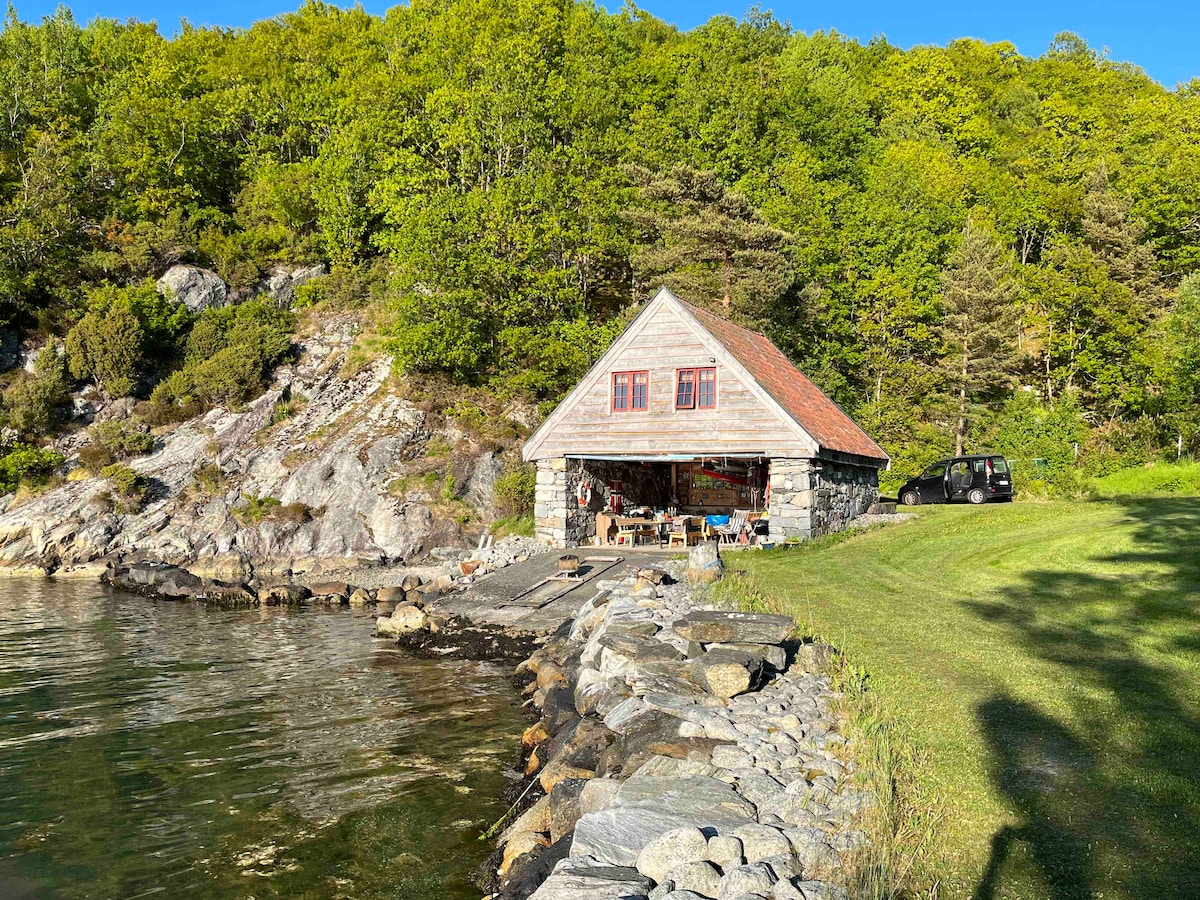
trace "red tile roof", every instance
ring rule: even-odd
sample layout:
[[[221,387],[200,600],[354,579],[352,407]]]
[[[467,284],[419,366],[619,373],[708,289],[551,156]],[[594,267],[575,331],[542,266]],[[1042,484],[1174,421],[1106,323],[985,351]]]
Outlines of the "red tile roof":
[[[765,336],[737,325],[706,310],[680,300],[683,305],[718,342],[722,344],[767,392],[820,444],[821,448],[881,460],[888,460],[887,454],[833,401],[810,380]]]

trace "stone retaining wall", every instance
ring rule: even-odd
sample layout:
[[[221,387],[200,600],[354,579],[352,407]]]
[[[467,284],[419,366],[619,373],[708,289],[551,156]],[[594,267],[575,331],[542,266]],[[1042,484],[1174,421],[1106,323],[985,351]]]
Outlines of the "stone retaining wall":
[[[778,543],[793,538],[809,539],[844,529],[851,520],[865,513],[879,499],[878,470],[873,467],[862,466],[822,459],[771,459],[770,464],[770,538]]]
[[[682,563],[669,563],[662,569],[645,569],[620,583],[602,583],[565,633],[549,642],[520,667],[532,678],[527,690],[541,717],[525,734],[532,803],[502,835],[495,897],[501,900],[570,900],[610,898],[691,900],[751,896],[773,900],[814,900],[847,897],[839,884],[846,855],[867,841],[855,818],[873,799],[855,786],[854,768],[830,704],[836,697],[824,672],[832,656],[828,646],[791,642],[792,621],[786,617],[708,610],[695,604],[691,589],[664,576],[664,569],[682,576]]]

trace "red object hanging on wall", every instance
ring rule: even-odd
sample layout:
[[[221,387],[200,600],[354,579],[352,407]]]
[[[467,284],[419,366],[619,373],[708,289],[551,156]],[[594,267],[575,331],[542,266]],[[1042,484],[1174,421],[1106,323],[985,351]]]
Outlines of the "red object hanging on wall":
[[[623,511],[623,482],[619,480],[610,480],[608,483],[608,503],[607,507],[608,511],[620,515]]]

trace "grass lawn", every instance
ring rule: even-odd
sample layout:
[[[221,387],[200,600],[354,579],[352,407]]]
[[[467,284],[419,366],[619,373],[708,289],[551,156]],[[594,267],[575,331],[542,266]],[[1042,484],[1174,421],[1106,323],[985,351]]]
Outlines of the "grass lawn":
[[[1200,499],[1162,498],[927,508],[916,521],[793,549],[738,556],[730,564],[748,570],[770,602],[834,644],[870,673],[869,686],[930,751],[920,782],[943,810],[936,859],[939,897],[1016,898],[1200,898]]]

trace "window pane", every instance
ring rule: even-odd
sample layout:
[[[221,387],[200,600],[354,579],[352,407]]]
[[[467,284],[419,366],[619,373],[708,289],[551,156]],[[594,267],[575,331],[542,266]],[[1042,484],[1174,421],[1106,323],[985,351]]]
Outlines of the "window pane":
[[[711,408],[715,407],[715,390],[716,374],[715,369],[703,369],[699,371],[698,398],[698,406],[702,408]]]
[[[676,408],[692,408],[694,404],[694,370],[689,369],[679,370],[678,377],[676,403]]]
[[[648,375],[644,373],[633,375],[633,385],[631,409],[646,409],[648,405]]]
[[[613,406],[614,410],[625,410],[629,408],[628,403],[629,376],[626,374],[614,374],[613,399]]]
[[[1001,474],[1008,474],[1008,466],[1006,460],[1000,457],[992,457],[991,461],[993,465],[994,472]]]

